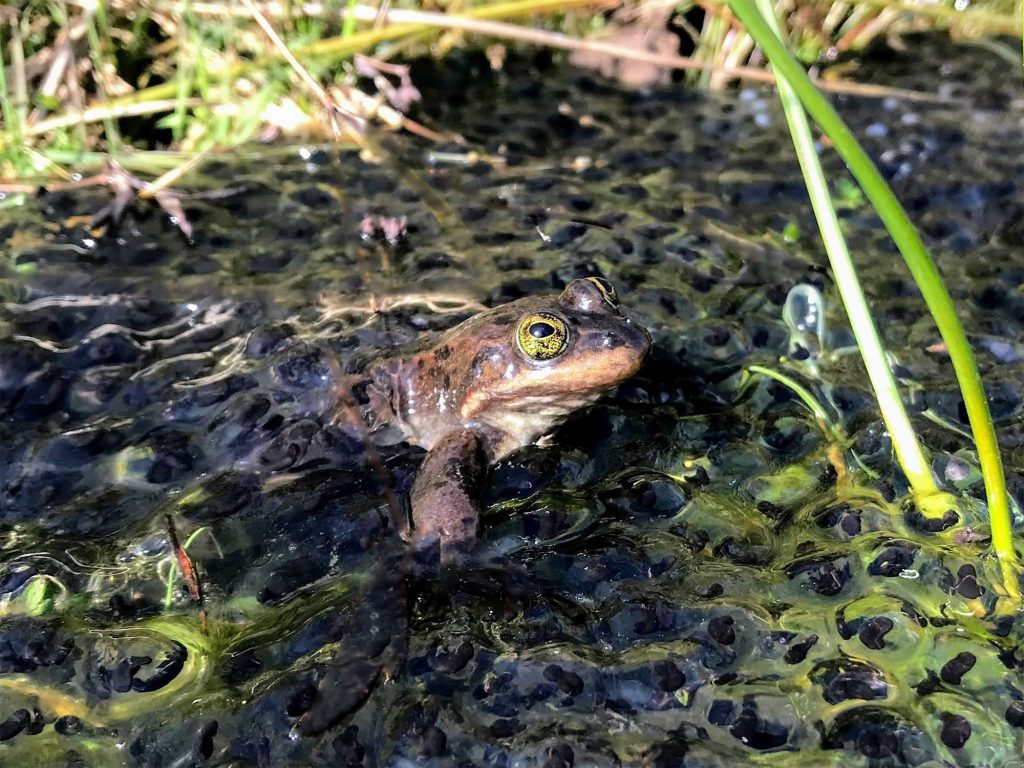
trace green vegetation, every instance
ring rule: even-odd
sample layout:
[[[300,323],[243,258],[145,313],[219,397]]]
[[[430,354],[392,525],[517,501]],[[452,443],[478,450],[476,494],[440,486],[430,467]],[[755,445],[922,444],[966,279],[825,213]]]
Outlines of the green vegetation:
[[[777,86],[826,251],[862,357],[900,464],[910,483],[918,503],[926,512],[941,517],[948,500],[937,497],[938,490],[923,452],[903,405],[850,256],[831,197],[825,175],[817,156],[810,127],[798,96],[788,81],[783,79]],[[780,33],[771,2],[757,0],[759,9],[777,37]]]
[[[418,129],[404,118],[407,101],[387,103],[356,88],[359,75],[392,81],[392,92],[409,95],[386,64],[392,58],[448,51],[465,43],[482,44],[497,40],[597,52],[690,70],[696,81],[721,89],[738,78],[771,80],[758,47],[725,3],[700,5],[687,0],[676,5],[672,24],[692,41],[692,56],[655,55],[616,41],[616,32],[638,25],[646,29],[665,24],[673,10],[651,0],[617,10],[595,0],[514,0],[510,2],[454,3],[442,11],[422,11],[418,2],[395,2],[384,11],[352,0],[303,4],[255,3],[229,4],[177,0],[61,2],[28,2],[0,9],[0,44],[4,67],[0,75],[0,180],[13,192],[19,179],[67,179],[94,152],[110,153],[122,166],[155,173],[167,168],[167,150],[179,152],[178,165],[204,151],[221,151],[267,135],[331,135],[325,108],[394,128]],[[857,50],[882,35],[939,27],[962,39],[990,40],[997,34],[1019,34],[1013,2],[995,0],[958,11],[955,0],[932,4],[863,0],[852,4],[798,0],[785,20],[787,44],[806,63],[827,61],[844,52]],[[830,81],[828,88],[857,90],[859,84]],[[358,142],[360,133],[345,125],[344,138]],[[284,62],[288,51],[295,54],[301,70]],[[356,54],[374,57],[370,63],[354,61]]]
[[[757,38],[776,71],[786,80],[780,87],[804,171],[840,289],[902,466],[922,504],[930,497],[935,498],[935,485],[898,397],[842,239],[804,119],[796,104],[797,97],[805,110],[816,120],[855,176],[898,247],[929,308],[949,352],[967,410],[985,482],[994,551],[1003,565],[1004,589],[1016,603],[1020,600],[1011,516],[999,448],[981,379],[968,341],[949,294],[919,236],[896,197],[863,149],[827,100],[814,87],[798,62],[790,55],[769,24],[750,0],[730,0],[730,4],[749,32]],[[762,9],[767,12],[771,7],[762,3]]]

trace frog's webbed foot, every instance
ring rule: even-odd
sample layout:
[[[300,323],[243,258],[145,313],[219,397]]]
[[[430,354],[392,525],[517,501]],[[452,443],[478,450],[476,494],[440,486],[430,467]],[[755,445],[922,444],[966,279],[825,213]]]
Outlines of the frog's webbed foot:
[[[471,429],[460,429],[448,433],[429,451],[420,467],[411,491],[412,513],[416,549],[422,558],[431,559],[433,547],[439,548],[440,563],[445,564],[468,557],[476,548],[479,513],[479,494],[486,468],[486,461],[483,448],[483,437],[479,431]]]

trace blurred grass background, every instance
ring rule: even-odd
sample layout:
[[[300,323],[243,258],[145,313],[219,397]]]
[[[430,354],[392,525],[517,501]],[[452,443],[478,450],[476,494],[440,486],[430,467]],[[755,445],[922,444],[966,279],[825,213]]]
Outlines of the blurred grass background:
[[[373,6],[356,0],[207,2],[186,0],[33,0],[0,7],[0,45],[4,63],[0,88],[0,182],[41,182],[73,179],[75,171],[100,166],[106,153],[132,169],[157,173],[182,165],[200,153],[220,151],[254,139],[323,137],[339,132],[355,140],[368,120],[388,128],[421,130],[404,117],[418,94],[397,62],[420,56],[441,56],[464,46],[484,47],[495,69],[512,46],[542,46],[570,50],[565,55],[634,86],[672,71],[695,86],[723,90],[741,79],[771,80],[763,54],[725,3],[653,0],[516,0],[512,2],[386,2]],[[781,0],[775,6],[786,44],[806,66],[831,64],[882,38],[896,44],[909,31],[942,30],[955,42],[989,46],[1019,64],[1019,8],[1010,1]],[[830,68],[830,82],[842,88],[843,68]]]

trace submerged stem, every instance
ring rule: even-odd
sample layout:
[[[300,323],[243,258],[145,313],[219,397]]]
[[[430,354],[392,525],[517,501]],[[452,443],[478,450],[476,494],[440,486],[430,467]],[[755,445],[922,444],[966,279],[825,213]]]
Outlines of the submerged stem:
[[[838,434],[827,412],[807,389],[793,378],[778,371],[759,365],[750,365],[746,367],[747,372],[763,375],[776,381],[791,390],[806,407],[811,411],[822,430],[833,437],[844,439],[845,435]]]

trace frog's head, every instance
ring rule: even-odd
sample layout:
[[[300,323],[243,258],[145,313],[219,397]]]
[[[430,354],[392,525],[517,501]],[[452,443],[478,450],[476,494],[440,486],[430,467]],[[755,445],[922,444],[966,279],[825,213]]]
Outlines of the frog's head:
[[[465,422],[477,422],[497,435],[492,453],[497,457],[546,433],[571,412],[595,401],[599,396],[637,372],[647,358],[652,342],[647,330],[620,314],[615,288],[603,278],[593,277],[571,281],[559,296],[525,298],[485,312],[456,329],[462,358],[469,362],[458,374],[457,405]]]

